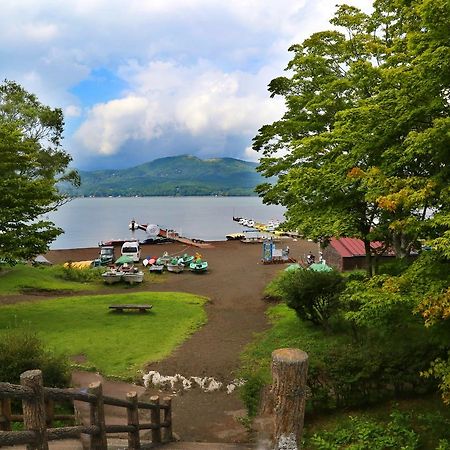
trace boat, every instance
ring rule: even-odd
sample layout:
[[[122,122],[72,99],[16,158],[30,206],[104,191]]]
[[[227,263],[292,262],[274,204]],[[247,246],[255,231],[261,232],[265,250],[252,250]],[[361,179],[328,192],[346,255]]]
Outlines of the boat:
[[[189,265],[190,270],[193,272],[199,273],[206,272],[208,269],[208,263],[199,258],[196,259],[196,260]]]
[[[166,265],[168,271],[170,272],[177,273],[181,273],[184,269],[184,267],[183,258],[177,258],[175,257],[170,260]]]
[[[104,282],[107,284],[113,284],[118,282],[121,281],[123,275],[123,271],[115,267],[110,267],[106,272],[102,273],[102,277]]]
[[[240,240],[246,237],[245,236],[243,233],[230,233],[225,236],[227,240]]]
[[[164,264],[159,264],[156,262],[149,267],[149,272],[154,273],[161,273],[163,272],[165,267]]]
[[[122,280],[130,284],[142,283],[144,278],[144,272],[138,269],[139,268],[132,267],[129,271],[123,272],[122,276]]]
[[[185,266],[187,266],[194,261],[195,257],[186,253],[182,256],[182,261]]]
[[[167,253],[169,252],[164,252],[162,256],[157,259],[156,263],[158,264],[162,264],[166,266],[171,260],[173,258]]]

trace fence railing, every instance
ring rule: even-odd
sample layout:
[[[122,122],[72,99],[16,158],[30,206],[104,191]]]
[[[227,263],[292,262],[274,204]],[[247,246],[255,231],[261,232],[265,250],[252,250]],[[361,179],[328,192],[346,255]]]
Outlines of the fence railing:
[[[65,389],[44,387],[41,370],[31,370],[21,374],[21,385],[16,385],[5,383],[0,383],[0,446],[26,444],[28,450],[48,450],[48,441],[74,438],[78,438],[83,434],[90,435],[90,449],[95,450],[107,450],[107,433],[128,433],[128,449],[145,449],[140,438],[140,430],[151,430],[151,442],[155,444],[172,441],[171,398],[163,398],[161,402],[158,396],[151,397],[149,402],[143,402],[138,400],[136,391],[127,394],[126,399],[119,399],[103,395],[101,382],[90,383],[87,393],[73,388]],[[66,401],[77,401],[89,403],[90,413],[90,425],[78,425],[54,428],[52,426],[55,420],[75,420],[75,415],[59,415],[54,413],[54,403]],[[121,425],[109,425],[105,423],[104,405],[110,405],[127,409],[127,424]],[[18,399],[22,401],[23,415],[12,414],[11,399]],[[139,410],[148,410],[150,414],[150,421],[141,423],[139,417]],[[12,431],[12,422],[24,422],[24,431]]]

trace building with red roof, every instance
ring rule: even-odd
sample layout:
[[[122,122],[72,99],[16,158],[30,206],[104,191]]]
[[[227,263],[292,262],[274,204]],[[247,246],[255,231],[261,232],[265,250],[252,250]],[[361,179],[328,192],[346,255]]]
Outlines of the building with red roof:
[[[331,238],[329,245],[323,250],[323,258],[327,264],[338,270],[342,271],[358,269],[364,269],[367,267],[365,247],[362,240],[355,238],[349,238]],[[381,261],[389,260],[395,255],[391,252],[387,252],[379,257]],[[374,249],[379,249],[383,246],[381,242],[372,242],[370,246]]]

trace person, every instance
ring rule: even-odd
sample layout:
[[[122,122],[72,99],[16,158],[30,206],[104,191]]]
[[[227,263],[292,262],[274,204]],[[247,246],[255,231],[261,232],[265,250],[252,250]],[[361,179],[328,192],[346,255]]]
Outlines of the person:
[[[289,256],[290,249],[288,245],[286,247],[286,255]]]
[[[307,256],[307,261],[308,265],[310,265],[314,263],[315,261],[315,257],[310,251]]]

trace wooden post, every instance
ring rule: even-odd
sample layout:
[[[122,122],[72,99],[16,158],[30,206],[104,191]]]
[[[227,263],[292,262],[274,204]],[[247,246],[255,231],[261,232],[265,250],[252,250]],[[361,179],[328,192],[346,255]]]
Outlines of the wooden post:
[[[152,443],[161,443],[161,437],[160,418],[159,397],[157,396],[154,396],[150,397],[150,403],[156,406],[156,408],[152,409],[151,412],[151,423],[156,426],[152,430]]]
[[[163,404],[167,406],[168,408],[164,410],[163,415],[163,422],[165,422],[169,423],[169,426],[163,428],[163,442],[170,442],[173,440],[172,429],[172,409],[171,405],[172,401],[171,397],[164,397],[163,400]]]
[[[276,450],[282,449],[287,450],[299,450],[301,443],[301,438],[303,430],[305,408],[306,390],[306,386],[308,363],[308,354],[298,349],[286,348],[273,351],[272,356],[272,374],[273,382],[270,394],[272,401],[274,417],[274,427],[273,448]]]
[[[27,444],[27,450],[48,450],[48,445],[46,425],[45,403],[44,396],[43,381],[42,372],[39,370],[30,370],[21,374],[20,379],[21,385],[30,389],[33,391],[33,398],[22,400],[23,410],[24,426],[26,430],[35,432],[36,440],[35,444]]]
[[[90,383],[88,390],[89,393],[96,396],[96,402],[90,404],[90,417],[91,425],[95,425],[99,427],[99,433],[92,435],[91,440],[91,450],[107,450],[107,440],[105,426],[104,404],[103,400],[102,385],[100,381]]]
[[[128,426],[129,425],[135,426],[135,430],[128,433],[128,448],[134,450],[139,450],[140,448],[139,420],[138,407],[137,405],[138,401],[138,397],[135,391],[126,394],[127,400],[132,404],[127,409]]]
[[[11,431],[11,414],[12,416],[11,407],[11,400],[7,398],[3,399],[0,399],[0,414],[3,418],[3,422],[0,422],[0,430],[5,431]]]

